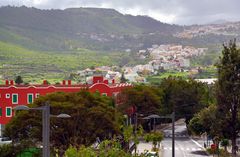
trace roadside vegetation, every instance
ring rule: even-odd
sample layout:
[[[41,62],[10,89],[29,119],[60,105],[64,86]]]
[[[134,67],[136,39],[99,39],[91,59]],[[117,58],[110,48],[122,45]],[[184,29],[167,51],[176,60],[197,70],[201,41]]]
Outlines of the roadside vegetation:
[[[171,114],[175,109],[178,118],[186,118],[188,122],[192,116],[206,106],[208,98],[207,87],[205,84],[197,82],[193,80],[187,81],[181,78],[171,77],[163,80],[159,86],[154,86],[138,85],[130,89],[126,89],[120,96],[124,103],[116,106],[111,98],[101,96],[97,93],[90,93],[86,91],[82,91],[78,93],[54,93],[37,99],[30,107],[40,107],[44,102],[48,101],[51,106],[51,114],[56,115],[62,113],[66,113],[72,116],[70,119],[63,119],[51,118],[51,152],[60,156],[66,155],[73,151],[75,153],[92,150],[92,145],[98,140],[102,142],[105,140],[113,141],[116,137],[121,147],[114,152],[109,148],[110,153],[118,154],[125,153],[130,156],[129,151],[131,148],[127,145],[133,140],[137,147],[140,137],[145,137],[145,140],[153,143],[153,150],[157,151],[157,145],[162,141],[163,137],[162,132],[153,132],[146,127],[149,122],[139,120],[136,126],[133,119],[132,125],[126,126],[125,114],[129,118],[134,119],[135,114],[128,110],[134,107],[137,113],[143,116],[147,116],[153,114],[164,115]],[[25,151],[26,148],[40,147],[42,141],[41,130],[41,112],[18,111],[10,123],[6,127],[4,136],[11,137],[13,143],[12,147],[13,153],[18,154]],[[93,153],[100,153],[98,150]],[[180,92],[184,89],[185,92]],[[65,151],[69,149],[70,152]]]
[[[168,115],[175,111],[177,119],[184,118],[190,133],[196,135],[201,135],[207,133],[212,139],[217,149],[213,153],[220,152],[223,154],[229,154],[226,150],[231,140],[232,155],[235,155],[237,150],[236,143],[236,139],[240,129],[240,122],[238,117],[240,104],[239,92],[240,86],[239,78],[240,66],[240,50],[236,46],[235,41],[230,41],[229,45],[224,45],[222,56],[217,65],[218,71],[218,82],[214,85],[209,85],[190,79],[187,80],[181,77],[172,77],[164,78],[158,85],[136,85],[123,91],[119,96],[123,103],[116,106],[112,98],[100,96],[98,93],[90,93],[86,91],[82,91],[78,93],[53,93],[38,99],[29,107],[38,107],[47,101],[51,104],[51,114],[67,113],[73,116],[68,120],[51,119],[51,153],[60,156],[70,156],[73,154],[90,153],[90,156],[101,156],[101,150],[114,156],[131,156],[130,152],[129,143],[134,140],[137,148],[139,137],[145,137],[145,140],[153,142],[153,149],[157,151],[156,147],[163,138],[161,132],[154,133],[152,126],[149,128],[148,124],[153,122],[140,120],[136,124],[136,119],[137,115],[145,117],[153,114],[162,115]],[[41,146],[41,116],[39,112],[18,111],[13,119],[6,127],[4,135],[9,137],[13,140],[13,144],[8,147],[1,147],[0,150],[5,148],[10,155],[15,154],[19,154],[27,148],[35,148]],[[105,146],[95,150],[92,146],[97,141]],[[127,126],[129,119],[132,119],[133,125]],[[224,149],[220,150],[220,144]]]
[[[191,119],[189,124],[189,128],[194,134],[199,135],[205,133],[213,139],[214,144],[216,144],[218,150],[221,143],[224,148],[226,154],[226,148],[231,140],[231,152],[232,156],[236,156],[238,149],[236,141],[237,140],[240,129],[239,111],[240,105],[240,95],[239,91],[240,87],[239,77],[240,67],[240,50],[236,44],[236,40],[232,40],[227,44],[223,45],[222,56],[217,64],[218,72],[218,80],[213,88],[214,96],[216,101],[206,108],[203,109],[198,113]]]

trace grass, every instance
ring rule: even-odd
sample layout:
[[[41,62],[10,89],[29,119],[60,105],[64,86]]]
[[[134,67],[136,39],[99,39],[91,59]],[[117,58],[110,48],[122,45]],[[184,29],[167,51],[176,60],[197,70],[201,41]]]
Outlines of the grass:
[[[227,152],[223,149],[219,149],[219,151],[215,150],[214,152],[211,148],[207,148],[207,152],[212,155],[215,154],[216,156],[223,157],[231,157],[230,153]]]
[[[151,76],[147,77],[147,81],[151,83],[155,83],[154,84],[158,83],[163,79],[169,77],[169,76],[178,77],[188,78],[188,74],[189,76],[188,72],[177,72],[171,71],[173,72],[165,72],[158,75]]]
[[[194,77],[198,79],[209,78],[217,78],[217,70],[215,66],[207,66],[209,67],[204,67],[206,68],[202,69],[202,71],[194,76]]]
[[[26,149],[18,155],[16,156],[19,157],[33,157],[40,154],[40,149],[36,148],[28,148]]]
[[[92,51],[85,49],[79,49],[74,51],[62,52],[36,51],[31,50],[21,47],[21,46],[0,41],[0,72],[4,79],[14,79],[18,75],[22,76],[25,82],[40,82],[44,79],[48,79],[52,83],[59,82],[63,79],[68,79],[70,73],[87,68],[93,66],[97,67],[98,66],[108,65],[108,66],[121,64],[124,58],[128,58],[130,63],[134,62],[133,58],[129,57],[130,54],[125,52],[100,52]]]

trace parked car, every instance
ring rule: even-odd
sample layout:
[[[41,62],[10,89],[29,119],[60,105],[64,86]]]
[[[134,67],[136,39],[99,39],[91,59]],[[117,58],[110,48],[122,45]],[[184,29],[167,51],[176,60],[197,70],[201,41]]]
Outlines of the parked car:
[[[159,157],[158,152],[157,152],[149,151],[151,152],[146,152],[144,155],[144,156],[149,157]]]
[[[9,137],[0,137],[0,145],[3,144],[9,144],[13,141],[12,140],[11,141]]]

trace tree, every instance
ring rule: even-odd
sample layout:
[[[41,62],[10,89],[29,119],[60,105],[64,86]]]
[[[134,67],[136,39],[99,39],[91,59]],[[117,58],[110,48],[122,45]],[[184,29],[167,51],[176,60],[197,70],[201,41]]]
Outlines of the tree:
[[[141,125],[140,125],[135,129],[137,130],[134,130],[134,126],[132,125],[128,125],[130,126],[125,126],[123,127],[123,131],[124,143],[125,141],[127,148],[126,146],[125,150],[129,150],[129,142],[132,141],[134,142],[135,146],[135,156],[137,153],[136,154],[137,149],[137,145],[139,144],[139,136],[140,138],[143,134],[143,129]]]
[[[97,156],[95,151],[90,147],[87,147],[87,148],[84,146],[82,146],[78,149],[75,147],[70,146],[65,152],[65,157],[95,157]]]
[[[14,147],[13,149],[12,145],[8,144],[2,144],[4,145],[0,145],[0,153],[1,157],[7,157],[15,155],[13,153],[14,149],[13,151]]]
[[[132,155],[130,153],[126,152],[122,149],[120,143],[115,139],[111,139],[113,140],[105,140],[100,143],[98,148],[95,150],[91,147],[86,147],[82,146],[78,149],[75,147],[70,147],[66,150],[65,155],[67,157],[132,157]],[[133,156],[138,157],[140,157],[141,156],[135,155]]]
[[[222,147],[223,145],[225,152],[227,152],[227,146],[229,146],[229,140],[227,139],[222,139],[221,144]]]
[[[51,114],[56,115],[61,113],[65,113],[71,115],[71,118],[68,119],[52,118],[50,123],[51,129],[50,141],[52,146],[60,150],[66,150],[70,145],[78,147],[82,145],[88,146],[95,142],[97,137],[101,140],[110,138],[115,134],[120,134],[119,115],[115,108],[112,107],[112,100],[107,97],[103,97],[97,94],[93,94],[86,91],[82,91],[78,93],[55,93],[44,96],[39,98],[35,100],[34,104],[30,105],[30,107],[37,107],[42,106],[43,103],[48,101],[50,105]],[[41,118],[41,113],[38,111],[18,111],[15,116],[10,123],[6,126],[6,130],[5,135],[11,137],[14,143],[19,143],[19,141],[27,140],[36,144],[42,141],[41,130],[42,125]]]
[[[124,72],[122,72],[120,80],[120,83],[126,83],[127,81],[127,80],[124,75]]]
[[[124,97],[123,100],[124,100],[124,104],[122,104],[118,107],[120,108],[124,111],[130,107],[134,106],[135,107],[137,112],[141,114],[147,115],[151,114],[155,114],[159,113],[160,109],[161,101],[161,90],[158,89],[150,86],[142,85],[137,85],[132,88],[128,88],[124,90],[121,94],[122,97]]]
[[[229,136],[232,142],[232,153],[235,157],[236,153],[236,139],[240,129],[240,124],[238,114],[239,113],[240,101],[240,50],[236,45],[236,40],[231,40],[228,44],[224,44],[223,46],[222,55],[218,64],[217,63],[218,73],[218,77],[217,88],[218,86],[217,95],[218,109],[222,115],[222,119],[224,122],[226,126],[224,127],[228,128],[229,134]]]
[[[15,83],[18,84],[22,84],[23,82],[22,77],[21,76],[17,76],[15,80]]]
[[[158,151],[157,146],[157,145],[161,144],[160,143],[163,139],[163,133],[159,132],[154,132],[150,133],[147,133],[144,137],[145,141],[147,142],[151,141],[153,146],[153,151]]]
[[[199,135],[201,135],[206,132],[207,129],[203,125],[201,122],[202,122],[201,119],[201,118],[198,114],[194,116],[190,121],[188,125],[188,129],[190,130],[192,134]]]
[[[187,123],[188,123],[195,113],[199,112],[204,107],[208,106],[209,96],[209,92],[208,87],[205,83],[197,82],[191,79],[189,80],[185,80],[180,77],[168,77],[162,81],[159,87],[163,92],[162,102],[161,109],[160,107],[162,115],[171,114],[174,110],[176,113],[176,117],[179,118],[185,118]]]
[[[213,138],[218,137],[222,138],[222,134],[221,125],[220,119],[217,118],[218,114],[217,107],[216,105],[210,105],[210,106],[203,109],[194,116],[190,121],[188,125],[188,129],[194,134],[196,135],[200,135],[206,132],[209,135]]]

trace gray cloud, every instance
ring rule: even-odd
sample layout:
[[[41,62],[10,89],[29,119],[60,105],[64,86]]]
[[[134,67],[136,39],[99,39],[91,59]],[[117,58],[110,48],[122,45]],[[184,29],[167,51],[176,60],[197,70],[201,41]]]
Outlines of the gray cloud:
[[[240,9],[238,8],[240,5],[240,0],[234,0],[198,0],[0,0],[0,6],[11,5],[19,6],[23,5],[44,9],[48,9],[52,8],[59,9],[63,9],[71,7],[92,7],[109,8],[113,8],[121,12],[121,13],[137,15],[147,15],[152,17],[163,22],[179,24],[197,24],[208,23],[219,19],[233,21],[240,20]]]

